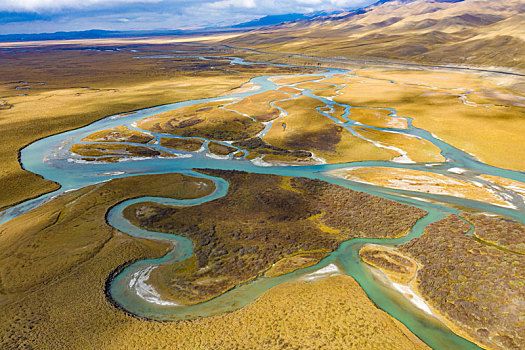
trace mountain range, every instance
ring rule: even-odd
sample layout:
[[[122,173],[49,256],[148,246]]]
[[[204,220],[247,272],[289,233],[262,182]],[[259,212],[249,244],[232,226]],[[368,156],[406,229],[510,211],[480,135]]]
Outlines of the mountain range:
[[[221,43],[233,46],[250,48],[268,52],[289,53],[342,58],[398,61],[420,63],[491,67],[500,67],[525,73],[525,0],[492,1],[488,0],[381,0],[370,6],[356,10],[324,13],[272,15],[226,28],[209,28],[192,31],[170,30],[148,31],[115,31],[93,30],[89,31],[6,35],[0,36],[0,41],[57,40],[120,37],[189,35],[207,32],[234,32],[239,33]]]
[[[423,63],[505,67],[521,71],[525,70],[525,0],[490,1],[486,0],[382,0],[362,10],[345,12],[286,23],[254,30],[226,41],[230,45],[254,48],[266,51],[286,53],[297,53],[320,56],[396,60]]]

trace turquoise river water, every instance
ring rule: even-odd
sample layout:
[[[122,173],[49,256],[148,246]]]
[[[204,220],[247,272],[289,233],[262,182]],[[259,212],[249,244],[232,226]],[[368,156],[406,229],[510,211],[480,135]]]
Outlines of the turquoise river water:
[[[36,141],[22,150],[21,159],[24,168],[60,184],[61,190],[22,203],[3,212],[0,218],[0,225],[54,198],[62,193],[119,177],[176,172],[213,180],[217,186],[215,192],[207,197],[191,200],[146,197],[125,201],[110,209],[107,215],[108,223],[123,232],[136,237],[173,242],[174,249],[162,258],[139,261],[126,268],[112,280],[110,287],[111,298],[124,309],[135,315],[155,320],[167,321],[211,316],[238,309],[253,301],[269,288],[289,281],[314,279],[339,273],[347,274],[355,278],[373,302],[379,307],[400,321],[433,349],[479,349],[476,345],[454,334],[445,325],[383,281],[359,258],[358,251],[364,244],[399,245],[421,235],[427,225],[459,211],[459,207],[469,208],[506,215],[525,223],[525,207],[522,197],[507,189],[488,183],[483,183],[508,200],[509,208],[455,197],[389,189],[350,181],[330,175],[328,171],[351,166],[378,166],[414,169],[443,174],[467,181],[483,182],[475,175],[488,174],[525,182],[525,174],[486,165],[468,154],[436,138],[427,131],[413,127],[411,118],[407,118],[408,129],[370,128],[411,135],[428,140],[441,149],[446,162],[430,164],[418,164],[402,159],[395,162],[370,161],[331,165],[327,164],[295,166],[269,166],[263,160],[251,161],[226,157],[219,159],[211,157],[205,148],[200,152],[178,152],[177,158],[132,158],[116,163],[84,162],[69,152],[70,146],[93,132],[123,125],[136,130],[135,123],[142,118],[181,107],[228,98],[237,99],[278,88],[266,75],[250,80],[258,89],[223,97],[181,102],[108,117],[84,127]],[[270,278],[262,277],[241,285],[207,302],[191,306],[178,305],[174,302],[164,300],[146,283],[151,271],[160,264],[168,264],[192,256],[192,242],[181,236],[143,230],[129,223],[122,215],[122,210],[130,204],[145,201],[176,205],[196,205],[224,196],[229,186],[224,179],[207,176],[192,170],[200,168],[241,170],[250,172],[314,178],[422,208],[430,213],[417,222],[408,235],[397,239],[353,239],[345,242],[333,253],[316,265],[277,277]],[[356,135],[350,126],[361,125],[351,119],[352,106],[342,105],[345,109],[345,123],[320,110],[318,111]],[[348,70],[334,69],[320,69],[321,80],[339,74],[351,74]],[[330,107],[338,104],[327,98],[319,97],[306,90],[302,94],[318,99]],[[253,64],[234,57],[227,57],[231,65]],[[136,57],[138,59],[168,59],[177,55]],[[282,111],[279,121],[286,128],[286,111]],[[174,150],[163,148],[153,142],[151,146],[173,154]],[[392,116],[397,117],[395,110],[385,106]],[[270,122],[260,136],[264,135],[271,126]],[[152,133],[157,140],[160,135]],[[199,57],[204,60],[211,58]]]

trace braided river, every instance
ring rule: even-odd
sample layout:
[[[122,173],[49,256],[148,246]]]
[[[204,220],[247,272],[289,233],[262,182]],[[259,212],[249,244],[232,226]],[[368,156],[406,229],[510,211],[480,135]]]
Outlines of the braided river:
[[[484,173],[525,183],[525,174],[495,167],[482,163],[470,155],[436,138],[428,131],[414,127],[410,118],[397,116],[395,110],[385,106],[392,117],[405,119],[409,125],[407,129],[368,127],[372,129],[412,135],[429,141],[439,147],[446,162],[427,164],[409,162],[406,158],[395,161],[368,161],[337,164],[299,165],[270,165],[259,159],[254,160],[213,157],[207,150],[207,139],[201,152],[184,152],[162,147],[158,144],[150,143],[156,149],[176,154],[173,158],[145,158],[131,157],[115,163],[85,162],[72,155],[69,150],[72,144],[82,143],[81,139],[97,131],[123,126],[137,130],[135,122],[152,115],[196,104],[231,99],[236,101],[245,97],[280,88],[270,80],[271,75],[252,78],[251,83],[258,89],[221,97],[180,102],[107,117],[84,127],[38,140],[21,150],[21,163],[25,169],[61,184],[59,190],[25,202],[6,210],[0,217],[0,225],[50,200],[63,193],[116,178],[149,174],[178,173],[213,180],[217,188],[212,194],[202,198],[187,200],[153,197],[136,198],[122,202],[109,210],[106,219],[111,226],[129,235],[153,240],[168,241],[173,244],[173,250],[162,258],[139,261],[127,266],[112,279],[109,286],[110,297],[119,307],[136,316],[159,321],[171,321],[211,316],[239,309],[255,300],[263,293],[274,286],[291,281],[316,279],[336,274],[346,274],[353,277],[377,306],[401,322],[429,346],[436,349],[479,349],[476,345],[452,332],[426,309],[410,300],[399,291],[381,281],[359,257],[358,250],[367,243],[393,246],[402,244],[423,234],[426,226],[451,214],[458,214],[460,207],[500,214],[525,222],[525,206],[523,196],[489,182],[490,188],[510,204],[506,207],[450,196],[391,189],[352,181],[330,175],[330,171],[347,167],[388,167],[418,170],[445,175],[469,182],[482,180],[474,177]],[[209,176],[193,171],[199,168],[234,170],[277,175],[314,178],[414,206],[426,210],[429,214],[418,221],[407,235],[396,239],[375,239],[359,238],[346,241],[335,251],[316,265],[276,277],[260,277],[236,287],[212,300],[195,305],[187,306],[164,300],[146,282],[153,268],[161,264],[169,264],[190,257],[193,250],[191,241],[181,236],[143,230],[133,225],[123,217],[122,212],[128,205],[145,201],[152,201],[169,205],[197,205],[225,196],[229,185],[224,179]],[[346,109],[342,120],[334,118],[323,109],[317,111],[358,136],[350,126],[361,125],[351,119],[351,106],[339,104]],[[321,80],[340,74],[352,74],[349,70],[321,68],[313,76],[322,76]],[[318,99],[329,108],[338,104],[330,98],[319,97],[304,88],[303,95]],[[220,57],[233,65],[254,64],[235,57]],[[275,119],[285,127],[286,111],[281,110],[281,116]],[[176,56],[143,56],[136,59],[162,59]],[[176,136],[151,133],[155,138]],[[260,137],[272,127],[270,121]],[[301,78],[309,74],[293,75]]]

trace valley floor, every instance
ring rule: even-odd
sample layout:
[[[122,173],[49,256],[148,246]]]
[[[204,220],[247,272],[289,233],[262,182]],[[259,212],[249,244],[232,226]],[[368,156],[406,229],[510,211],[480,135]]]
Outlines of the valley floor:
[[[214,44],[133,44],[90,48],[81,45],[32,49],[2,49],[0,55],[8,64],[0,66],[0,129],[5,137],[0,154],[4,166],[0,171],[0,208],[4,209],[0,231],[0,344],[5,348],[114,348],[139,347],[206,348],[247,348],[322,347],[414,349],[441,342],[423,328],[438,321],[432,318],[414,326],[413,319],[424,318],[420,303],[404,311],[381,310],[394,301],[381,295],[374,273],[408,287],[455,332],[484,348],[515,348],[523,347],[525,210],[525,95],[514,78],[500,75],[378,66],[353,66],[351,71],[320,68],[309,59],[299,62],[290,57],[255,53]],[[122,276],[140,276],[148,287],[135,295],[130,283],[117,282]],[[156,306],[142,301],[135,311],[125,302],[146,292],[156,297]],[[475,347],[440,325],[450,344]],[[228,313],[207,311],[206,304],[226,299]],[[264,61],[309,64],[305,67],[258,64]],[[238,290],[248,290],[246,299],[227,299]],[[28,199],[57,190],[51,198],[41,202]],[[130,231],[115,228],[116,221],[130,225]],[[191,317],[202,305],[206,318]],[[133,201],[115,215],[115,207]],[[406,321],[408,328],[391,315]],[[31,207],[16,206],[24,201]]]

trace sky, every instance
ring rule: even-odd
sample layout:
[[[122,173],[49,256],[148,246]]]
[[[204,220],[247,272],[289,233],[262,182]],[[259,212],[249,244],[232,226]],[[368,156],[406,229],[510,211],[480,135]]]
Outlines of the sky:
[[[27,33],[86,30],[91,29],[120,30],[183,29],[196,29],[205,27],[226,26],[248,21],[268,15],[295,13],[308,13],[325,10],[355,9],[372,3],[377,0],[0,0],[0,34]]]

